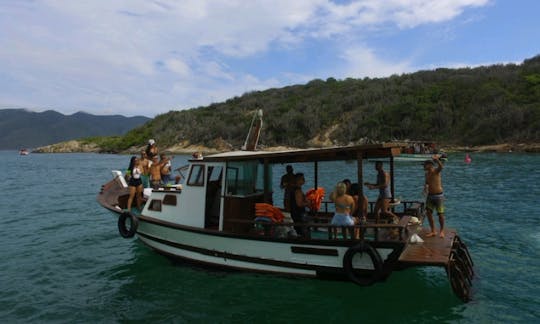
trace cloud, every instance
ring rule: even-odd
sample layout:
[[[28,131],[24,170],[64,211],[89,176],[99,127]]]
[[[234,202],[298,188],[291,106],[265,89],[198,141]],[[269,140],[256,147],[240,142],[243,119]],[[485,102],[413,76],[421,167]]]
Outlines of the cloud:
[[[386,1],[372,0],[348,1],[308,0],[241,1],[237,0],[147,0],[69,1],[37,0],[37,1],[0,2],[0,105],[46,107],[66,112],[84,110],[99,113],[111,112],[129,115],[142,114],[150,116],[157,111],[164,112],[174,108],[188,108],[226,99],[249,91],[307,81],[312,77],[335,73],[357,76],[381,76],[409,71],[412,64],[405,59],[401,62],[385,62],[378,54],[376,45],[370,45],[366,38],[378,30],[387,28],[410,29],[420,25],[452,20],[468,8],[486,5],[488,0],[390,0]],[[335,56],[318,62],[330,62],[326,65],[285,64],[280,58],[288,56],[314,57],[322,54]],[[316,60],[306,58],[305,63]]]
[[[357,47],[355,48],[350,48],[343,53],[342,58],[347,64],[348,69],[344,73],[343,77],[357,77],[359,78],[367,76],[372,77],[386,77],[395,74],[400,74],[412,71],[412,68],[409,61],[393,62],[385,61],[379,58],[372,49],[364,47]]]

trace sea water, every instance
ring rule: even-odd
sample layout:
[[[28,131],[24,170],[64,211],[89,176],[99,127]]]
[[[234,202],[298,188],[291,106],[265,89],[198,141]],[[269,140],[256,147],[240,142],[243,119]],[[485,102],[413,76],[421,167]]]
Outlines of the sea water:
[[[443,171],[443,182],[446,198],[447,226],[456,229],[468,246],[474,260],[476,275],[473,300],[465,305],[452,292],[443,268],[414,268],[394,272],[386,281],[367,287],[359,287],[352,283],[306,279],[297,279],[237,272],[211,271],[171,261],[149,249],[136,239],[124,239],[119,236],[115,218],[97,204],[96,197],[101,185],[112,178],[110,170],[127,168],[130,156],[87,154],[32,154],[20,157],[16,151],[2,151],[0,155],[4,171],[0,199],[0,319],[3,323],[30,322],[87,323],[133,321],[174,323],[195,322],[211,323],[250,322],[334,322],[375,323],[454,322],[507,323],[540,321],[540,220],[538,210],[540,191],[540,155],[509,153],[472,154],[472,164],[463,163],[464,154],[452,154]],[[396,162],[395,192],[404,199],[422,199],[423,170],[420,164],[412,162]],[[320,166],[319,184],[330,192],[334,183],[344,178],[354,179],[356,164],[336,163],[325,169]],[[305,191],[314,185],[310,166],[295,163],[295,171],[306,173]],[[286,167],[277,165],[274,174],[275,199],[280,200],[279,178]],[[374,165],[367,160],[364,167],[365,181],[375,181]],[[185,165],[187,156],[175,156],[173,167]],[[377,192],[367,191],[369,199],[374,201]]]

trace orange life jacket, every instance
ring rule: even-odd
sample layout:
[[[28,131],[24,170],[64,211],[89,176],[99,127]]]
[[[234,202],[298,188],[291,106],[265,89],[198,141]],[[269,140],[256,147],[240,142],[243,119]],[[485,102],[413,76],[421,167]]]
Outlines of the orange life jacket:
[[[284,220],[284,216],[280,209],[270,204],[264,203],[256,203],[255,206],[255,213],[257,217],[267,217],[271,219],[274,223],[280,223]]]
[[[311,211],[318,211],[324,198],[325,192],[324,188],[320,187],[316,188],[313,188],[309,189],[306,193],[306,201],[307,199],[309,205],[307,206],[309,207]]]

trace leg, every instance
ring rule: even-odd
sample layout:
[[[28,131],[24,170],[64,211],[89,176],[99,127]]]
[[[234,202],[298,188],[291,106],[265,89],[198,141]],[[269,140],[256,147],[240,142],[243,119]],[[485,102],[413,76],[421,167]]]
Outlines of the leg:
[[[284,192],[284,199],[283,197],[284,207],[285,211],[290,212],[290,191],[287,189],[285,189]]]
[[[135,197],[136,187],[132,186],[129,186],[129,195],[127,205],[127,211],[130,212],[134,197]]]
[[[438,213],[439,220],[440,226],[440,237],[443,238],[444,238],[445,234],[444,233],[444,228],[445,222],[444,213]]]
[[[426,209],[426,213],[428,217],[428,220],[431,232],[426,235],[426,237],[431,237],[436,235],[437,234],[435,230],[435,228],[433,216],[433,211],[430,209]]]
[[[392,222],[397,224],[398,220],[399,222],[399,217],[392,212],[390,206],[390,198],[385,198],[387,199],[383,199],[382,208],[382,209],[384,212],[385,216],[389,216],[391,218]]]
[[[292,218],[294,223],[297,224],[298,224],[302,223],[302,219],[303,219],[302,215],[291,215],[291,219]],[[295,230],[299,236],[303,236],[303,227],[298,225],[293,227]]]
[[[143,191],[143,186],[142,184],[138,186],[136,192],[136,200],[137,208],[141,211]]]
[[[376,216],[376,223],[379,223],[380,221],[380,214],[382,210],[383,206],[383,200],[385,199],[379,198],[378,198],[375,205],[374,210],[374,212]]]

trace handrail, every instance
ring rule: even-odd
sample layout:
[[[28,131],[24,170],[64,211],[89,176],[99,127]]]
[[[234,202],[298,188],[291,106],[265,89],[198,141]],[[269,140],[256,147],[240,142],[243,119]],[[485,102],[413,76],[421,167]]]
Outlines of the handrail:
[[[379,230],[384,229],[390,230],[397,229],[399,234],[399,241],[404,241],[403,232],[407,233],[407,226],[410,216],[403,216],[398,224],[373,224],[369,223],[354,225],[344,226],[328,224],[329,223],[301,223],[287,222],[277,223],[261,221],[241,219],[228,219],[228,223],[262,225],[265,230],[265,235],[269,234],[272,228],[284,226],[291,227],[300,227],[308,229],[307,233],[311,233],[310,229],[327,228],[329,240],[337,240],[337,230],[340,229],[345,241],[347,238],[347,232],[349,235],[351,240],[359,240],[361,241],[365,239],[365,234],[368,229],[373,229],[374,233],[375,241],[378,241]],[[312,239],[309,234],[308,237],[300,238],[306,240],[311,240]]]

